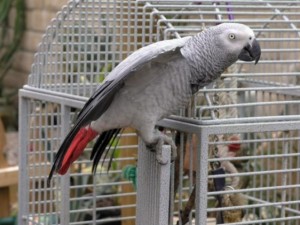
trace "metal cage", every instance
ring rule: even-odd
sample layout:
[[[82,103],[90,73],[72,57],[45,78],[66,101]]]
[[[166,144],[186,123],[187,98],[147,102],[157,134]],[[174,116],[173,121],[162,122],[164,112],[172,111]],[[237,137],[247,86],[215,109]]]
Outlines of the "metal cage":
[[[239,224],[298,225],[300,220],[300,117],[299,92],[300,78],[300,2],[285,0],[234,0],[230,1],[192,0],[163,0],[157,1],[135,0],[72,0],[64,7],[51,22],[38,49],[27,84],[20,91],[20,129],[19,224],[108,224],[129,225],[186,224]],[[121,135],[120,142],[115,153],[111,170],[106,173],[106,163],[91,176],[90,145],[66,176],[55,176],[51,186],[47,186],[46,181],[57,148],[68,131],[76,114],[106,75],[120,62],[138,48],[160,40],[178,38],[194,34],[221,22],[240,22],[248,25],[255,31],[262,48],[262,58],[256,66],[249,63],[239,62],[232,66],[214,83],[202,89],[195,95],[186,109],[180,109],[177,114],[159,122],[160,126],[166,127],[177,141],[179,157],[175,162],[164,167],[157,166],[151,154],[143,150],[143,142],[138,145],[136,133],[129,129]],[[132,188],[132,182],[122,177],[128,164],[134,168],[138,157],[137,189]],[[135,170],[131,170],[133,179]]]

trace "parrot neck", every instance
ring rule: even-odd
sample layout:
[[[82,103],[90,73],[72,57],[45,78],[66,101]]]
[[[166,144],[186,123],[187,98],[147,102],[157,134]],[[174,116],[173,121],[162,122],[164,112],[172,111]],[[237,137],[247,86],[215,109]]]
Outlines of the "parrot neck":
[[[221,76],[222,73],[232,64],[237,60],[233,57],[229,56],[225,52],[221,52],[213,43],[215,42],[211,40],[212,35],[204,35],[200,33],[199,34],[191,38],[181,50],[181,53],[187,61],[191,69],[191,84],[196,85],[199,89],[205,86]]]

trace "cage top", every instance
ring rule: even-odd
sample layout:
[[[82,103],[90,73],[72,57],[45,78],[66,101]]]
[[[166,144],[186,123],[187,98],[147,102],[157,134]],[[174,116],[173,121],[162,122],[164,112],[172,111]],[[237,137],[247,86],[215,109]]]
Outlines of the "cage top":
[[[255,66],[245,63],[239,62],[224,74],[222,81],[199,91],[199,97],[195,102],[194,117],[209,121],[225,120],[230,122],[231,119],[262,116],[275,119],[287,119],[299,118],[291,107],[298,104],[299,90],[300,61],[299,57],[300,47],[300,1],[264,0],[246,1],[242,0],[228,1],[212,1],[208,0],[194,1],[181,1],[169,0],[157,1],[87,0],[76,0],[68,3],[56,16],[47,29],[35,57],[28,83],[24,88],[47,93],[51,96],[60,96],[66,99],[65,104],[74,100],[84,101],[90,96],[108,73],[121,61],[133,51],[147,44],[164,39],[178,38],[194,34],[201,31],[204,27],[212,26],[222,22],[237,22],[246,24],[253,28],[262,47],[262,57],[259,65]],[[253,114],[244,109],[253,109]],[[273,108],[280,108],[274,112]]]

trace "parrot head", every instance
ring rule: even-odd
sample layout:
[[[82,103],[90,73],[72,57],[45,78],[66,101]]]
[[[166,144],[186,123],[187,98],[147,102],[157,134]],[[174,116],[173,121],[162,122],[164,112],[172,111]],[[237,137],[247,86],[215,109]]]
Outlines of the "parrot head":
[[[221,45],[221,49],[226,51],[232,55],[236,56],[238,60],[247,61],[254,61],[256,65],[260,58],[261,54],[261,49],[259,44],[255,37],[255,35],[252,29],[245,25],[237,23],[223,23],[215,27],[221,31],[218,35],[220,39],[217,43]]]

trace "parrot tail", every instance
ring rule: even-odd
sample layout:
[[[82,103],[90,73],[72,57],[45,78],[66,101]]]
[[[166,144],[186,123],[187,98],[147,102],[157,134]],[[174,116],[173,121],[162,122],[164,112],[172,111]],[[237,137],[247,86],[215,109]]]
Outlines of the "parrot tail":
[[[78,159],[78,158],[84,150],[87,144],[92,140],[98,135],[98,133],[89,127],[87,128],[85,127],[80,129],[72,141],[69,148],[67,149],[66,154],[65,154],[61,165],[57,172],[62,175],[66,173],[73,162]]]
[[[119,138],[117,138],[122,129],[114,129],[101,133],[101,134],[98,139],[94,145],[91,155],[91,160],[93,160],[93,165],[92,170],[94,174],[95,174],[98,164],[104,153],[104,157],[102,161],[102,166],[108,153],[111,148],[113,147],[115,151]],[[111,164],[113,156],[113,154],[112,153],[108,166],[108,171],[109,171]]]
[[[56,171],[63,176],[68,170],[72,163],[81,155],[85,148],[87,144],[95,138],[99,134],[90,127],[84,127],[80,128],[78,132],[69,134],[70,137],[65,139],[65,145],[69,146],[65,152],[66,148],[62,148],[64,145],[64,143],[58,152],[56,158],[57,156],[56,162],[52,168],[50,173],[48,177],[47,184],[49,185],[54,172]],[[93,160],[93,165],[92,170],[94,174],[96,172],[97,166],[103,155],[104,155],[104,160],[103,158],[102,165],[110,149],[113,147],[115,151],[119,139],[118,135],[122,129],[113,129],[101,133],[98,139],[94,145],[91,155],[91,159]],[[108,169],[109,171],[112,161],[112,156],[109,162]],[[74,135],[74,138],[71,136]]]

